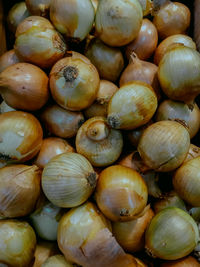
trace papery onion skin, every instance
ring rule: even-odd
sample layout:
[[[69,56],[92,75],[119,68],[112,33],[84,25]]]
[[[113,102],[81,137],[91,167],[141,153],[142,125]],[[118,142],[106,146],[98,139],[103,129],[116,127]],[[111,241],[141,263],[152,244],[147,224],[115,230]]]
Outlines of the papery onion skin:
[[[91,1],[89,0],[53,0],[51,1],[50,12],[50,18],[55,27],[60,33],[64,34],[67,38],[71,38],[76,40],[78,41],[82,41],[89,33],[92,27],[94,21],[95,11]]]
[[[8,265],[9,266],[18,266],[25,267],[30,266],[31,261],[33,260],[36,243],[36,237],[34,232],[31,226],[26,222],[14,220],[0,220],[0,238],[3,245],[4,246],[0,246],[0,262]]]
[[[101,78],[104,79],[114,82],[117,80],[120,74],[124,67],[124,60],[123,55],[120,49],[115,47],[111,47],[104,44],[101,40],[97,38],[93,38],[90,42],[85,51],[85,55],[90,59],[97,69]]]
[[[68,53],[66,57],[58,61],[53,67],[50,74],[50,87],[52,95],[57,104],[64,108],[68,110],[75,111],[79,111],[88,107],[93,103],[96,97],[98,90],[100,81],[98,72],[95,67],[90,61],[90,60],[81,54],[72,51]]]
[[[110,46],[114,46],[118,47],[123,46],[129,43],[134,39],[135,39],[139,32],[142,22],[142,18],[143,14],[142,12],[142,8],[138,0],[133,0],[125,2],[121,0],[110,0],[109,2],[106,0],[101,0],[98,6],[95,19],[95,26],[97,34],[101,40],[105,43]]]
[[[41,115],[41,119],[47,131],[51,133],[56,136],[63,138],[70,138],[76,135],[77,132],[80,126],[83,124],[84,120],[83,114],[80,112],[75,112],[66,110],[57,105],[53,104],[53,105],[48,106],[42,111]]]
[[[189,161],[185,163],[176,171],[174,176],[173,179],[173,185],[175,190],[182,199],[194,207],[199,207],[200,205],[200,155],[199,157],[192,159]]]
[[[49,162],[45,167],[42,174],[42,186],[44,193],[49,200],[55,205],[59,207],[75,207],[85,202],[93,192],[96,185],[97,179],[97,175],[89,161],[83,156],[77,153],[69,152],[58,155],[49,161]]]
[[[155,257],[167,260],[176,260],[188,255],[194,249],[197,244],[199,240],[199,233],[197,225],[191,216],[187,213],[179,208],[171,207],[172,208],[167,208],[158,213],[152,220],[146,232],[145,241],[146,248],[149,253]]]
[[[43,263],[42,267],[56,267],[54,266],[59,267],[71,267],[75,266],[75,265],[67,261],[63,255],[55,255],[50,257]]]
[[[192,256],[188,256],[188,257],[180,259],[180,260],[173,261],[169,261],[161,264],[161,267],[199,267],[199,264],[197,260],[193,257]]]
[[[32,15],[36,15],[44,17],[48,17],[49,16],[49,12],[51,1],[52,0],[25,0],[27,8]]]
[[[112,221],[130,221],[134,219],[139,214],[143,211],[147,203],[147,196],[148,194],[146,185],[139,173],[129,168],[123,166],[117,165],[113,165],[103,170],[100,174],[97,185],[95,196],[96,201],[99,208],[106,217]]]
[[[30,111],[34,111],[40,109],[47,101],[49,96],[48,83],[48,78],[46,74],[38,67],[34,65],[27,63],[18,63],[8,67],[4,71],[0,73],[0,92],[2,97],[7,104],[12,107],[16,109],[20,109]]]
[[[158,35],[157,30],[155,26],[149,19],[145,18],[146,19],[143,19],[141,27],[139,32],[136,38],[130,43],[126,46],[125,51],[127,59],[129,59],[132,52],[135,52],[137,55],[141,60],[145,60],[149,59],[155,50],[157,46],[158,40]]]
[[[17,111],[15,109],[7,105],[5,101],[2,101],[0,105],[0,114],[12,111]]]
[[[8,67],[17,63],[22,62],[22,58],[21,60],[17,54],[16,54],[14,49],[10,50],[4,53],[0,58],[0,72],[1,72]]]
[[[200,156],[200,147],[198,147],[192,144],[190,144],[190,147],[187,155],[184,161],[184,163],[190,160],[199,156]]]

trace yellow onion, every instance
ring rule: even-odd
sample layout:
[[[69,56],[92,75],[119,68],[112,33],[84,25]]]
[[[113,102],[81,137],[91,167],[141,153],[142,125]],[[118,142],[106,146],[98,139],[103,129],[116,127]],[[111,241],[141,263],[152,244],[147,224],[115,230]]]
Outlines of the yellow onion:
[[[146,16],[150,14],[153,7],[152,1],[150,0],[139,0],[140,3],[142,7],[143,12],[143,16]]]
[[[95,198],[99,208],[105,216],[109,219],[113,221],[130,221],[137,217],[138,215],[142,213],[147,203],[148,192],[147,191],[147,187],[144,181],[138,172],[129,168],[119,165],[115,165],[107,168],[103,170],[100,174],[97,185],[95,196]]]
[[[178,44],[182,44],[187,47],[189,47],[195,49],[196,49],[196,45],[192,38],[186,35],[182,34],[174,34],[176,35],[172,35],[163,40],[156,49],[155,51],[154,58],[154,63],[158,65],[162,58],[168,50],[169,49],[173,47],[174,45]]]
[[[86,267],[123,267],[129,267],[129,264],[133,262],[125,253],[111,233],[111,225],[99,211],[93,203],[88,202],[83,205],[72,209],[63,216],[59,223],[58,232],[58,245],[63,254],[64,254],[65,258],[72,262],[80,265]]]
[[[75,265],[67,261],[63,255],[55,255],[50,257],[43,263],[42,267],[56,267],[54,266],[59,267],[71,267],[75,266]]]
[[[2,97],[7,104],[12,107],[16,109],[21,109],[31,111],[37,110],[41,108],[47,101],[49,96],[48,83],[48,78],[46,74],[38,67],[34,65],[27,63],[18,63],[8,67],[4,71],[0,73],[0,92]]]
[[[32,15],[36,15],[40,16],[47,17],[49,16],[49,12],[51,1],[52,0],[25,0],[25,1],[27,8]]]
[[[111,98],[118,89],[118,87],[113,83],[109,81],[105,80],[100,80],[100,84],[96,99],[94,103],[84,111],[84,115],[88,118],[99,116],[107,117],[107,110],[108,102],[109,102]]]
[[[87,35],[90,31],[92,27],[94,21],[95,11],[92,3],[91,0],[53,0],[51,1],[50,10],[50,17],[52,22],[57,30],[63,34],[68,38],[70,38],[74,39],[78,41],[82,41]]]
[[[64,109],[57,105],[54,104],[47,107],[42,111],[41,115],[41,119],[45,127],[48,131],[56,136],[64,138],[69,138],[75,136],[80,126],[83,124],[84,120],[83,114],[80,112],[76,112],[68,111]]]
[[[76,136],[76,149],[79,154],[81,154],[87,158],[93,166],[97,166],[98,167],[110,165],[116,161],[119,157],[122,151],[123,145],[123,138],[121,133],[119,130],[111,129],[107,123],[105,117],[93,117],[85,122],[79,129]]]
[[[123,55],[120,49],[115,47],[110,47],[103,43],[100,39],[94,38],[89,42],[89,44],[85,51],[85,55],[90,59],[97,69],[101,78],[115,82],[118,78],[120,74],[124,67],[124,60]]]
[[[200,6],[200,2],[199,0],[195,0],[194,3],[194,39],[196,43],[198,51],[200,51],[200,31],[199,22]]]
[[[127,45],[125,49],[126,57],[129,59],[132,52],[135,52],[140,59],[142,60],[146,60],[152,55],[155,50],[157,46],[158,40],[158,35],[157,30],[155,26],[150,20],[145,18],[145,19],[142,20],[142,24],[139,32],[136,38],[132,42]]]
[[[50,137],[43,140],[39,154],[38,154],[36,159],[35,164],[41,168],[45,168],[44,167],[49,161],[50,160],[57,155],[67,152],[74,152],[74,148],[66,141],[63,139],[54,137]]]
[[[187,127],[190,135],[190,138],[192,138],[196,135],[199,130],[200,126],[200,112],[198,107],[195,103],[192,111],[186,104],[180,102],[176,102],[171,100],[164,100],[160,105],[157,110],[156,117],[156,121],[171,120],[173,120],[181,123]]]
[[[189,210],[189,214],[192,216],[195,221],[200,222],[200,207],[194,207]]]
[[[175,100],[182,101],[188,104],[193,104],[194,99],[200,92],[200,54],[196,50],[182,45],[179,45],[172,48],[166,52],[159,64],[158,72],[158,76],[160,83],[161,87],[164,92],[170,99]]]
[[[2,101],[0,105],[0,114],[12,111],[15,111],[15,109],[7,105],[5,101]]]
[[[200,156],[198,157],[190,160],[182,165],[181,166],[175,173],[174,177],[173,178],[173,185],[175,190],[181,198],[194,207],[199,207],[200,205]]]
[[[25,2],[18,2],[20,3],[16,3],[9,11],[7,19],[8,26],[10,31],[15,34],[17,27],[23,20],[29,16],[30,16],[30,14],[27,9]]]
[[[31,261],[33,260],[36,243],[36,237],[34,232],[31,226],[26,222],[14,220],[0,220],[0,238],[1,242],[0,251],[0,262],[8,265],[9,266],[16,266],[25,267],[30,266]]]
[[[42,175],[42,186],[44,193],[49,200],[55,205],[59,207],[74,207],[79,205],[85,202],[89,197],[92,193],[96,185],[97,179],[97,175],[89,161],[83,156],[77,153],[69,152],[58,155],[50,160],[44,168]]]
[[[139,32],[142,22],[142,17],[143,15],[142,8],[139,1],[137,0],[124,1],[120,0],[101,0],[98,6],[95,19],[95,26],[98,37],[106,44],[110,46],[114,46],[118,47],[123,46],[129,43],[136,38]]]
[[[174,261],[169,261],[161,264],[160,266],[163,267],[199,267],[200,265],[197,260],[193,257],[191,256],[190,256]]]
[[[186,157],[189,150],[190,142],[190,138],[189,134],[187,130],[184,126],[177,122],[173,121],[162,121],[151,124],[148,128],[144,130],[143,134],[139,142],[138,151],[145,164],[150,168],[160,172],[166,172],[171,171],[175,169],[180,166]]]
[[[200,147],[195,146],[197,145],[190,144],[189,150],[187,155],[184,161],[184,163],[190,160],[199,156],[200,156]]]
[[[8,112],[0,115],[0,163],[4,164],[12,162],[24,162],[28,160],[33,158],[39,151],[42,143],[43,132],[40,124],[38,120],[32,115],[28,113],[20,111],[11,111],[13,112]]]
[[[63,57],[66,51],[66,45],[64,40],[60,34],[56,31],[50,22],[46,19],[39,16],[30,16],[24,20],[18,25],[16,33],[16,38],[14,47],[16,52],[24,61],[37,65],[42,68],[48,68],[50,67]],[[36,20],[40,21],[43,20],[41,24]]]
[[[12,218],[25,216],[32,212],[39,197],[40,193],[40,181],[41,173],[38,167],[34,165],[33,166],[21,165],[11,165],[0,169],[0,216],[7,218]]]
[[[156,110],[157,106],[157,98],[155,93],[152,87],[148,84],[144,82],[138,81],[134,81],[125,84],[115,93],[109,102],[108,107],[108,122],[111,127],[117,129],[123,129],[127,130],[134,129],[146,124],[150,120],[154,114]]]
[[[2,55],[1,54],[0,61],[0,72],[1,72],[8,67],[17,63],[22,62],[22,58],[21,60],[17,54],[16,54],[14,49],[10,50],[6,52]]]
[[[145,236],[145,231],[154,215],[153,211],[149,208],[145,212],[142,216],[134,220],[132,220],[128,222],[113,222],[112,226],[113,234],[117,241],[125,251],[131,252],[133,253],[141,250],[144,248],[145,242],[144,238]]]
[[[186,212],[178,208],[173,207],[169,208],[166,208],[157,214],[152,220],[146,232],[145,241],[145,245],[148,252],[150,254],[154,257],[156,257],[167,260],[174,260],[179,259],[190,254],[197,244],[199,240],[199,231],[197,225],[191,216]]]
[[[50,74],[50,87],[52,95],[55,101],[62,107],[69,110],[75,111],[79,111],[88,107],[93,103],[96,98],[100,82],[99,75],[94,65],[86,57],[81,54],[71,51],[73,52],[68,53],[66,57],[58,61],[53,67]]]
[[[191,16],[189,8],[185,5],[179,2],[164,1],[164,4],[160,6],[159,10],[154,14],[154,17],[153,22],[156,27],[158,31],[159,36],[162,40],[169,36],[175,34],[180,34],[185,33],[188,28],[190,24],[190,18]]]

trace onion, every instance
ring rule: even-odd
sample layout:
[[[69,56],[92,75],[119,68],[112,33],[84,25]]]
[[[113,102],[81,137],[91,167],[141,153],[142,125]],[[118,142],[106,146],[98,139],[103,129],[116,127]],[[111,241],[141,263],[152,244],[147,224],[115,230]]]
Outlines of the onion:
[[[142,25],[138,34],[136,38],[132,42],[127,45],[125,50],[126,56],[129,59],[132,52],[135,52],[137,55],[141,60],[145,60],[149,59],[155,50],[157,46],[158,40],[158,35],[157,30],[155,26],[150,20],[145,18],[145,19],[142,20]]]
[[[180,259],[180,260],[173,261],[169,261],[161,264],[161,267],[199,267],[199,264],[195,258],[191,256],[188,256],[188,257]]]
[[[139,32],[142,22],[142,18],[143,14],[142,12],[142,8],[138,0],[123,1],[121,0],[109,0],[109,2],[106,0],[101,0],[98,6],[95,19],[95,26],[97,34],[102,41],[106,44],[110,46],[123,46],[129,43],[136,38]]]
[[[49,16],[49,12],[51,1],[52,0],[25,0],[27,8],[32,15],[36,15],[40,16],[47,17]]]
[[[194,3],[194,39],[196,43],[198,51],[200,50],[200,31],[199,22],[200,6],[200,2],[199,0],[195,0]]]
[[[43,241],[39,241],[37,244],[35,252],[34,257],[35,258],[34,263],[32,267],[41,267],[44,262],[50,257],[58,253],[58,250],[55,243]]]
[[[0,73],[0,91],[1,95],[6,103],[10,106],[16,109],[21,109],[30,111],[34,111],[40,109],[47,101],[49,96],[48,83],[48,78],[46,74],[38,67],[28,63],[18,63],[13,65],[12,65],[4,70],[4,71]]]
[[[2,101],[0,105],[0,114],[7,113],[5,112],[15,111],[15,109],[7,105],[5,101]]]
[[[98,72],[93,64],[84,56],[76,52],[69,52],[66,57],[58,61],[53,67],[50,74],[50,87],[52,95],[55,101],[62,107],[69,110],[75,111],[79,111],[88,107],[93,103],[96,97],[98,90],[100,81]]]
[[[47,259],[43,264],[42,267],[56,267],[54,266],[59,267],[71,267],[75,266],[75,265],[67,261],[63,255],[54,255],[56,256],[52,256]]]
[[[22,62],[22,61],[17,54],[16,54],[14,49],[13,49],[11,50],[10,50],[4,53],[0,58],[0,72],[1,72],[8,67],[17,63]]]
[[[193,218],[196,222],[200,222],[200,207],[194,207],[190,209],[189,212],[189,213]]]
[[[101,78],[104,79],[115,82],[119,77],[120,74],[124,67],[124,60],[123,55],[120,49],[115,47],[110,47],[103,43],[100,39],[94,38],[89,42],[89,44],[85,51],[85,55],[90,59],[97,69]]]
[[[189,150],[187,155],[184,161],[184,163],[190,160],[199,156],[200,156],[200,147],[198,147],[192,144],[190,144]]]

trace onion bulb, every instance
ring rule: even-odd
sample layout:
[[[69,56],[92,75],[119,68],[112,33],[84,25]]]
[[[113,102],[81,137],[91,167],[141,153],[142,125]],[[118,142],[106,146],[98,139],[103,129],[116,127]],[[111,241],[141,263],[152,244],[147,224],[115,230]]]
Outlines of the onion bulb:
[[[8,67],[4,71],[0,73],[0,92],[2,97],[7,104],[12,107],[16,109],[20,109],[24,110],[33,111],[40,109],[47,101],[49,96],[48,83],[48,78],[46,74],[38,67],[34,65],[27,63],[18,63]]]
[[[110,0],[109,2],[106,0],[101,0],[98,6],[95,19],[95,26],[97,34],[102,41],[106,44],[110,46],[114,46],[118,47],[123,46],[129,43],[136,38],[139,32],[142,23],[142,19],[143,15],[142,8],[138,0],[123,1],[121,0]]]
[[[117,129],[123,129],[127,130],[134,129],[146,124],[150,120],[154,114],[156,110],[157,106],[157,98],[154,92],[152,87],[148,84],[144,82],[138,81],[134,81],[125,84],[115,93],[109,102],[108,107],[108,122],[111,127]]]
[[[42,16],[43,17],[47,17],[49,16],[49,12],[51,1],[52,0],[25,0],[27,8],[32,15]]]
[[[191,216],[186,212],[178,208],[173,207],[167,208],[158,213],[152,220],[146,232],[145,241],[146,248],[149,254],[150,254],[154,257],[156,257],[167,260],[174,260],[179,259],[190,254],[197,244],[199,240],[199,231],[197,225]]]
[[[116,161],[119,157],[122,151],[123,145],[123,138],[121,133],[119,130],[111,129],[107,123],[105,117],[93,117],[85,122],[79,129],[76,136],[76,149],[79,154],[81,154],[87,158],[93,166],[97,166],[98,167],[110,165]]]
[[[181,198],[194,207],[199,207],[200,205],[200,156],[198,157],[190,160],[182,165],[181,166],[175,173],[174,177],[173,178],[173,185],[175,190]]]
[[[67,261],[63,255],[55,255],[50,257],[43,263],[42,267],[56,267],[54,266],[59,267],[71,267],[75,266],[75,265]]]
[[[14,47],[16,52],[24,61],[37,65],[42,68],[48,68],[50,67],[63,57],[66,51],[66,45],[64,40],[60,34],[56,31],[52,25],[47,19],[37,16],[30,16],[24,20],[18,25],[16,33],[16,38]],[[44,21],[41,23],[40,25],[40,21]]]
[[[78,41],[82,41],[89,33],[93,25],[95,13],[95,11],[91,0],[52,0],[50,7],[50,18],[56,29],[67,37]]]
[[[200,265],[197,260],[193,257],[191,256],[190,256],[174,261],[169,261],[161,264],[161,267],[199,267]]]
[[[198,51],[200,51],[200,29],[199,22],[200,6],[200,2],[199,0],[195,0],[194,3],[194,39],[196,43]]]
[[[32,260],[33,260],[36,243],[36,237],[34,232],[31,226],[26,222],[14,220],[0,220],[0,238],[1,242],[0,251],[0,262],[8,265],[9,266],[16,266],[25,267],[30,266]]]
[[[17,63],[22,62],[22,61],[17,54],[16,54],[14,49],[13,49],[11,50],[10,50],[6,52],[2,55],[1,54],[0,61],[0,72],[1,72],[8,67]]]
[[[2,164],[18,162],[23,162],[27,161],[31,159],[39,152],[42,142],[43,132],[40,124],[38,120],[32,115],[28,113],[20,111],[11,111],[13,112],[8,112],[0,115],[0,161]]]
[[[75,111],[79,111],[88,107],[93,103],[96,98],[99,86],[100,81],[98,72],[93,64],[84,56],[76,52],[69,52],[66,57],[58,61],[53,67],[50,74],[50,87],[52,95],[55,101],[62,107],[69,110]]]
[[[126,46],[125,51],[127,59],[129,59],[132,52],[135,52],[137,55],[141,60],[145,60],[149,59],[155,50],[157,46],[158,40],[158,35],[157,30],[155,26],[149,19],[146,18],[142,20],[142,24],[139,32],[136,38],[130,43]]]
[[[114,165],[107,168],[103,170],[100,174],[97,185],[95,196],[96,201],[99,208],[106,217],[112,221],[130,221],[136,218],[140,214],[142,213],[147,203],[148,192],[147,191],[147,187],[144,181],[138,172],[126,167],[118,165]]]
[[[173,121],[162,121],[151,124],[148,128],[144,130],[143,134],[139,142],[138,151],[145,164],[150,168],[160,172],[166,172],[171,171],[175,169],[180,166],[186,157],[189,150],[190,142],[190,138],[189,134],[187,130],[184,126],[177,122]]]
[[[74,207],[79,205],[85,202],[89,197],[92,193],[96,185],[97,179],[97,175],[89,161],[83,156],[77,153],[69,152],[58,155],[50,160],[44,168],[42,175],[42,186],[44,193],[49,200],[55,205],[59,207]]]
[[[184,163],[190,160],[199,156],[200,156],[200,147],[198,147],[192,144],[190,144],[189,150],[187,155],[184,161]]]
[[[0,105],[0,114],[1,114],[12,111],[17,111],[15,109],[7,105],[5,101],[2,101]]]

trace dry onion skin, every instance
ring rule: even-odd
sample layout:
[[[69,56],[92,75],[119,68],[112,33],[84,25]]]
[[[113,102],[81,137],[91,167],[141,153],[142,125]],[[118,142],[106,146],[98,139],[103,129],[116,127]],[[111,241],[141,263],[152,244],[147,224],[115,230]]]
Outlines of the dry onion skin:
[[[79,154],[81,154],[87,158],[93,166],[100,167],[110,165],[116,161],[119,157],[122,151],[123,145],[123,138],[121,133],[119,130],[111,129],[104,117],[93,117],[85,122],[79,129],[76,136],[76,149]]]
[[[8,67],[17,63],[22,62],[22,61],[17,54],[16,54],[14,49],[13,49],[11,50],[10,50],[6,52],[2,55],[1,54],[0,61],[0,72],[1,72]]]
[[[44,168],[42,175],[42,186],[44,193],[49,200],[56,206],[65,208],[70,207],[75,207],[85,202],[93,192],[96,185],[97,179],[97,175],[89,161],[83,156],[77,153],[70,152],[59,155],[50,160],[48,164]]]
[[[190,160],[199,156],[200,156],[200,147],[196,146],[197,145],[190,144],[189,150],[187,155],[184,161],[184,163]]]
[[[100,39],[96,38],[93,38],[89,43],[85,51],[85,55],[90,59],[97,69],[101,78],[104,79],[114,82],[117,80],[124,67],[124,60],[123,55],[120,49],[115,47],[111,47],[103,43]]]
[[[145,239],[145,246],[149,254],[150,254],[154,257],[156,257],[167,260],[174,260],[179,259],[191,253],[196,246],[199,239],[199,231],[196,223],[190,215],[186,212],[178,208],[173,207],[167,208],[158,213],[152,220],[146,232]]]
[[[200,265],[198,261],[193,257],[191,256],[190,256],[174,261],[169,261],[161,264],[161,267],[199,267]]]
[[[63,57],[66,51],[67,47],[65,42],[62,36],[56,31],[51,23],[46,19],[42,17],[38,16],[30,16],[21,22],[18,26],[16,32],[16,38],[14,47],[17,54],[25,61],[36,65],[42,68],[49,68],[53,66],[57,61]],[[40,21],[44,21],[41,24],[36,20]]]
[[[36,243],[36,236],[31,226],[26,222],[14,220],[0,220],[0,238],[1,242],[0,251],[0,263],[7,264],[9,266],[16,266],[25,267],[30,266],[32,260],[33,260]]]
[[[34,263],[32,267],[41,267],[44,262],[50,257],[57,254],[58,253],[58,249],[56,245],[56,243],[43,241],[38,241],[37,244],[35,251],[34,258]]]
[[[2,101],[0,105],[0,114],[12,111],[17,111],[15,109],[7,105],[5,101]]]
[[[30,14],[44,17],[48,17],[49,16],[49,12],[50,8],[51,0],[25,0],[26,5],[28,10],[29,10]]]
[[[127,59],[129,59],[132,52],[136,53],[138,57],[142,60],[146,60],[150,58],[151,54],[152,55],[156,48],[158,43],[158,35],[157,30],[155,26],[149,19],[146,18],[142,20],[142,24],[139,32],[136,38],[130,43],[126,46],[125,51]]]
[[[50,18],[55,27],[60,33],[64,34],[67,38],[78,41],[82,41],[89,33],[92,27],[94,21],[95,11],[91,0],[52,0],[50,7]]]
[[[60,107],[60,106],[53,104],[54,105],[47,106],[42,112],[40,117],[43,124],[48,132],[56,136],[63,138],[70,138],[76,135],[77,132],[80,126],[83,124],[84,120],[83,114],[81,112],[77,112],[69,111]]]
[[[182,165],[181,166],[175,173],[174,177],[173,178],[173,185],[175,190],[181,198],[189,204],[194,207],[200,207],[200,156],[198,157],[190,160]]]
[[[171,121],[161,121],[152,124],[148,128],[144,130],[143,134],[139,142],[138,151],[142,159],[147,166],[151,169],[161,172],[166,172],[174,170],[180,166],[186,157],[189,150],[190,142],[190,137],[188,131],[184,126],[177,122]]]
[[[108,107],[108,118],[107,116],[108,123],[112,128],[119,129],[129,130],[134,129],[146,124],[150,120],[154,114],[156,110],[157,106],[157,98],[155,93],[152,87],[148,84],[144,82],[138,81],[132,81],[134,82],[129,82],[122,86],[113,96],[109,102]]]
[[[50,74],[50,87],[52,95],[56,103],[62,107],[68,110],[75,111],[79,111],[88,107],[93,103],[96,98],[99,86],[100,81],[98,72],[95,67],[88,58],[77,52],[72,52],[68,53],[66,57],[58,61],[53,67]]]
[[[106,217],[112,221],[130,221],[136,218],[138,215],[142,213],[147,203],[147,199],[148,195],[147,187],[143,179],[139,173],[130,168],[118,165],[114,165],[109,167],[108,167],[101,172],[98,181],[95,196],[96,201],[99,208]]]
[[[0,163],[4,165],[11,162],[24,162],[29,160],[33,158],[39,151],[42,143],[43,133],[42,128],[39,122],[32,114],[20,111],[12,111],[0,115]]]
[[[7,104],[12,107],[16,109],[20,109],[30,111],[34,111],[40,109],[47,102],[49,95],[48,82],[48,78],[45,72],[44,72],[38,67],[34,65],[27,63],[18,63],[8,67],[2,72],[0,74],[0,92],[2,97]]]
[[[43,263],[42,267],[56,267],[54,266],[59,267],[74,267],[75,265],[67,261],[63,255],[55,255],[50,257]]]
[[[96,32],[99,38],[106,44],[110,46],[114,46],[118,47],[123,46],[129,43],[134,40],[137,36],[139,32],[142,23],[142,19],[143,15],[142,8],[138,0],[123,1],[121,0],[110,0],[109,2],[106,0],[101,0],[98,5],[95,20],[95,24]]]

